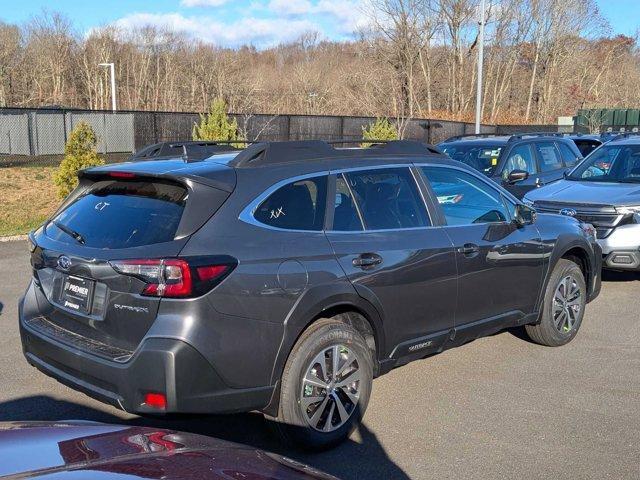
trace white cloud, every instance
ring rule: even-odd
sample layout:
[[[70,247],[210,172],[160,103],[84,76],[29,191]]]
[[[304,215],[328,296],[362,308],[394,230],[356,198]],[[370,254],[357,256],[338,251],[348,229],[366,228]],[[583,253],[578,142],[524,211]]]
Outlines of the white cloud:
[[[319,32],[323,38],[345,38],[355,31],[366,26],[369,22],[364,6],[369,0],[260,0],[254,0],[251,7],[242,14],[231,19],[226,15],[216,17],[213,9],[211,15],[198,15],[183,13],[131,13],[113,23],[125,33],[137,27],[148,26],[156,26],[183,32],[191,38],[224,47],[238,47],[244,45],[253,45],[259,48],[266,48],[285,42],[290,42],[311,31]],[[223,4],[229,4],[229,0],[181,0],[182,6],[219,6]]]
[[[187,7],[218,7],[223,5],[230,0],[181,0],[181,5]]]
[[[370,20],[365,11],[365,4],[367,0],[319,0],[314,7],[314,11],[319,14],[324,14],[334,17],[337,22],[337,26],[341,33],[351,33],[358,29],[366,26]]]
[[[195,17],[186,17],[177,13],[164,14],[142,13],[136,13],[123,17],[115,22],[115,26],[126,32],[138,27],[151,26],[164,27],[183,32],[193,38],[219,46],[234,47],[250,44],[260,48],[264,48],[294,40],[304,33],[310,31],[320,31],[319,27],[308,19],[293,20],[289,19],[265,19],[250,17],[244,18],[228,23],[224,23],[210,17],[199,16]]]
[[[313,7],[309,0],[271,0],[266,8],[276,15],[303,15],[309,13]]]
[[[341,34],[347,34],[367,25],[369,20],[365,12],[365,4],[370,0],[315,0],[312,2],[308,0],[270,0],[266,7],[267,11],[276,16],[317,16],[328,17],[333,27]]]

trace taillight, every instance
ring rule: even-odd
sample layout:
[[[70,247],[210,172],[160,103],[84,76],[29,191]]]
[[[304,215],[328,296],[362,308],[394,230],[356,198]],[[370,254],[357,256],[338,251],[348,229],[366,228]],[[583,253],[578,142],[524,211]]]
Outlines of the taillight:
[[[235,266],[236,262],[230,261],[218,264],[205,264],[206,259],[199,258],[192,261],[184,259],[141,259],[110,261],[111,266],[119,273],[136,277],[145,282],[146,284],[141,293],[142,295],[175,298],[181,298],[202,295],[219,283]]]

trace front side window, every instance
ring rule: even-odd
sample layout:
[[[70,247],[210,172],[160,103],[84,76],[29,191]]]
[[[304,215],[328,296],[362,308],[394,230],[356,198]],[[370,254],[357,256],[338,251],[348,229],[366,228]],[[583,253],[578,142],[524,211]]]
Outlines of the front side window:
[[[510,173],[515,170],[524,171],[532,175],[536,174],[537,172],[536,164],[530,144],[524,144],[516,146],[512,149],[506,162],[502,175],[503,179],[507,180]]]
[[[591,154],[581,163],[576,168],[567,179],[573,180],[611,182],[632,183],[636,183],[640,182],[640,145],[617,145],[616,144],[603,146]]]
[[[562,160],[557,149],[555,147],[554,142],[536,142],[535,146],[539,159],[541,172],[547,172],[557,170],[563,168]]]
[[[420,196],[417,186],[409,168],[390,168],[351,172],[345,173],[345,178],[358,206],[367,230],[384,230],[422,227],[430,225],[425,206]]]
[[[295,181],[280,188],[273,193],[264,201],[258,207],[254,214],[254,218],[259,222],[277,228],[293,230],[319,231],[323,230],[326,201],[327,176],[321,176],[313,178]]]
[[[508,211],[499,192],[470,174],[453,168],[433,167],[422,167],[423,172],[430,183],[445,216],[448,225],[465,225],[483,223],[506,222],[510,217]]]

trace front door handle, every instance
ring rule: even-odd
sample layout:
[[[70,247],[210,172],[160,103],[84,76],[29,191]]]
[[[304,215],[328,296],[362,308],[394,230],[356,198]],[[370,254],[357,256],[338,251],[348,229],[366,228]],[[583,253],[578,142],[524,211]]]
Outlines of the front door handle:
[[[463,245],[464,246],[458,248],[457,251],[462,254],[469,257],[477,255],[479,253],[480,249],[478,245],[470,243],[467,243]]]
[[[375,253],[366,253],[358,256],[352,260],[352,266],[364,269],[371,268],[378,265],[382,263],[382,257]]]

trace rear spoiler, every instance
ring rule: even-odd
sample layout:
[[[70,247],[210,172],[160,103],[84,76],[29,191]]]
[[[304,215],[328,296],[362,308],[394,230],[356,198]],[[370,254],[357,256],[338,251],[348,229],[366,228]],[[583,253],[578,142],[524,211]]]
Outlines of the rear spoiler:
[[[97,167],[81,170],[78,174],[79,182],[86,180],[93,182],[100,180],[142,180],[146,179],[170,181],[186,185],[191,182],[195,182],[231,193],[235,189],[236,175],[234,169],[221,164],[211,162],[162,172],[145,171],[140,166],[145,164],[130,164],[130,169],[123,169],[124,165]]]

